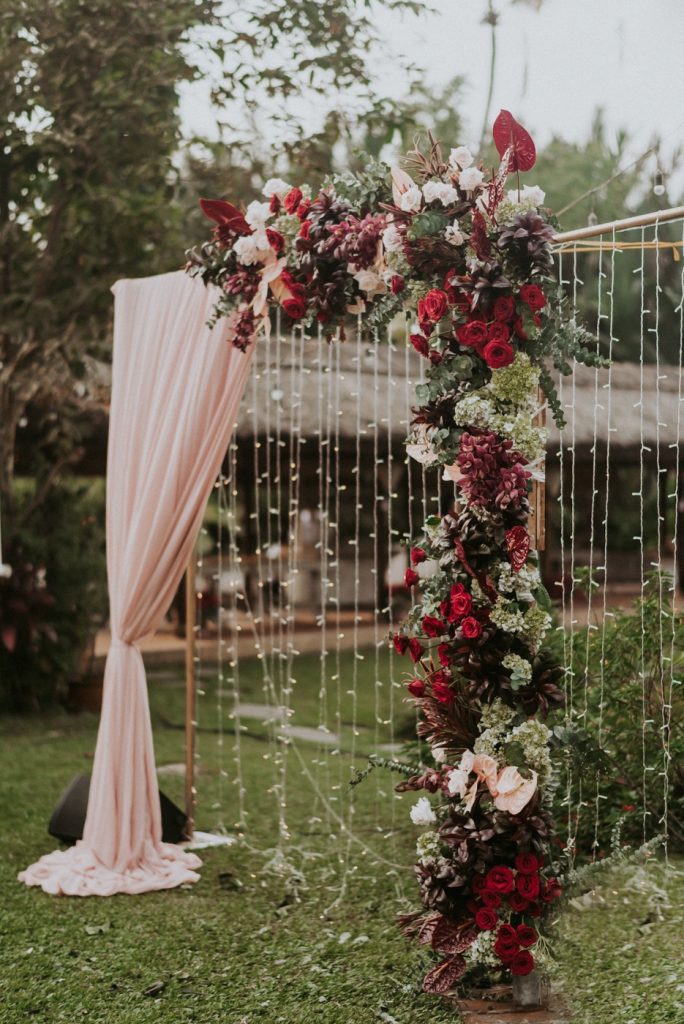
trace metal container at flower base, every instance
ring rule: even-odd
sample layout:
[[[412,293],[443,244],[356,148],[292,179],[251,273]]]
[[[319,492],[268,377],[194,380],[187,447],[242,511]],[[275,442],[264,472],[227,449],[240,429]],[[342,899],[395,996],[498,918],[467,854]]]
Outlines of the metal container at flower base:
[[[513,976],[512,981],[513,1000],[516,1005],[526,1007],[540,1006],[542,1002],[542,989],[541,976],[537,970],[532,970],[529,974],[522,976]]]

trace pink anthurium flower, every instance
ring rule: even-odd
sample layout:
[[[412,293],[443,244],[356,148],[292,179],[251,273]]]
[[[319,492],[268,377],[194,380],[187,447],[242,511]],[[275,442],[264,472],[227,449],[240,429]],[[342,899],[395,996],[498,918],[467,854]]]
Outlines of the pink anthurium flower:
[[[492,792],[496,808],[507,812],[513,815],[519,814],[531,799],[537,788],[537,773],[532,771],[530,779],[525,779],[515,766],[508,766],[501,771],[496,782],[496,793]]]

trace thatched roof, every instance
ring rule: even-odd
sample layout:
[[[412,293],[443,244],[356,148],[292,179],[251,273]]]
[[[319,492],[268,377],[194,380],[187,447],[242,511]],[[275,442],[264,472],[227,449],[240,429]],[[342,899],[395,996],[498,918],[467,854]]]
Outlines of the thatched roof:
[[[426,365],[423,359],[402,343],[391,351],[387,345],[358,344],[355,340],[339,343],[305,341],[304,360],[289,340],[261,342],[255,357],[255,367],[239,417],[238,435],[252,435],[256,422],[260,431],[267,429],[287,434],[294,428],[306,437],[335,430],[336,417],[340,438],[356,437],[357,429],[372,436],[375,430],[401,438],[405,436],[414,387]],[[606,442],[610,425],[611,447],[639,446],[642,434],[646,444],[660,437],[662,445],[676,442],[681,371],[679,367],[647,365],[615,362],[611,368],[598,370],[578,365],[573,376],[562,379],[560,391],[567,423],[563,438],[565,444],[592,445],[595,431],[598,442]],[[553,422],[549,423],[549,446],[559,443],[559,433]],[[684,442],[684,416],[681,428]]]

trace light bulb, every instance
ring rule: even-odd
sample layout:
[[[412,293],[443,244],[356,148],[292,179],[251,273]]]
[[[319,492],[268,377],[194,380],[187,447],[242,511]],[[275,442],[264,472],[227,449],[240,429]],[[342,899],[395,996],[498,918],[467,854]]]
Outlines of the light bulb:
[[[587,224],[592,227],[597,225],[598,221],[598,217],[593,209],[588,215]]]
[[[664,176],[662,171],[659,167],[655,172],[653,184],[653,191],[655,195],[659,197],[665,194]]]

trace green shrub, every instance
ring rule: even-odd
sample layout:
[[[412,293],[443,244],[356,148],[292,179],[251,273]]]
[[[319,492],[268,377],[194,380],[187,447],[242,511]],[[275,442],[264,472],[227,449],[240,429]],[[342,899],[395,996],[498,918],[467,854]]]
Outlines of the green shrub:
[[[5,561],[12,566],[12,577],[0,580],[0,702],[6,710],[37,710],[54,703],[65,694],[67,682],[82,671],[86,651],[106,613],[106,590],[103,483],[98,481],[90,484],[72,482],[57,485],[37,501],[32,482],[17,486],[13,531],[6,545]]]

